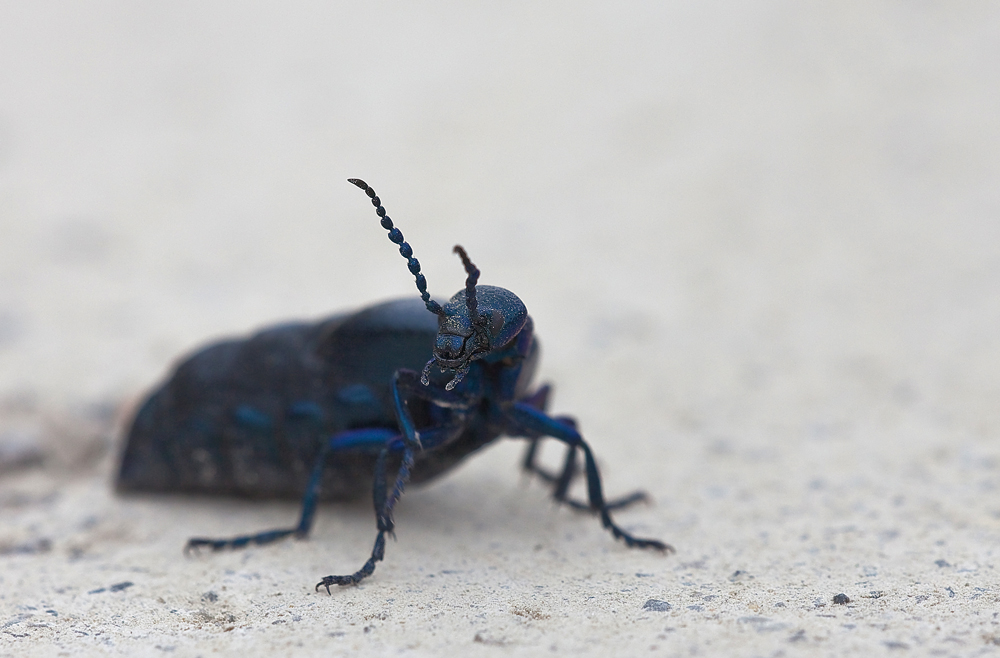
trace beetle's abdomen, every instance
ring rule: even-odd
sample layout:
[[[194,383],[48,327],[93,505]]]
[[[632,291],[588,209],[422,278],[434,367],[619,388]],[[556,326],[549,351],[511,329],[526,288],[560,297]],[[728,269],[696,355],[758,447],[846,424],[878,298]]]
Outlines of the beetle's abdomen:
[[[419,306],[422,315],[413,313],[411,300],[381,304],[352,315],[337,316],[316,324],[289,324],[267,329],[245,340],[222,341],[199,351],[178,366],[172,376],[140,406],[129,432],[117,484],[119,491],[195,492],[265,498],[297,498],[302,495],[323,441],[341,430],[365,427],[396,427],[390,388],[392,374],[400,367],[419,369],[429,357],[436,326],[435,317]],[[329,456],[320,495],[324,499],[346,499],[369,495],[375,456],[360,450]]]
[[[316,326],[297,324],[268,329],[247,340],[226,341],[205,348],[179,365],[171,378],[142,404],[131,427],[118,481],[119,491],[183,491],[271,497],[299,497],[319,447],[318,439],[325,425],[323,414],[322,365],[306,350]]]

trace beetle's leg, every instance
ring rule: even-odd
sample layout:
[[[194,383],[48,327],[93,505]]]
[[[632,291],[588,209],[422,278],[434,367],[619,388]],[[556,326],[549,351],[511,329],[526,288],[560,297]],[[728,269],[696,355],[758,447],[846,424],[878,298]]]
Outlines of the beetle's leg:
[[[522,462],[522,469],[527,472],[536,474],[546,481],[553,481],[555,476],[537,467],[535,463],[540,437],[534,437],[529,439],[529,444]],[[551,387],[546,383],[531,395],[521,400],[521,402],[538,410],[543,412],[547,411],[548,399],[551,389]]]
[[[543,412],[547,410],[548,404],[548,399],[551,392],[551,386],[548,384],[544,384],[532,394],[520,400],[521,403],[530,406]]]
[[[562,473],[559,477],[552,480],[555,484],[553,496],[556,501],[579,511],[591,511],[591,506],[587,503],[572,499],[567,497],[568,488],[579,473],[576,458],[576,447],[568,446]],[[637,502],[648,501],[648,495],[643,491],[639,490],[630,494],[613,499],[605,501],[604,508],[609,511],[627,507]],[[557,421],[565,423],[568,417],[556,417]],[[576,429],[575,422],[572,426]]]
[[[457,393],[438,386],[423,386],[420,382],[420,375],[414,371],[406,369],[399,369],[394,374],[391,385],[397,419],[404,442],[411,449],[424,450],[430,447],[416,429],[407,401],[412,398],[419,398],[430,401],[437,407],[456,410],[468,410],[477,399],[474,393]],[[446,431],[447,426],[443,425],[436,429]],[[438,443],[442,440],[443,435],[439,434]]]
[[[572,459],[572,455],[568,454],[562,475],[557,475],[540,467],[536,462],[542,436],[534,436],[529,439],[529,444],[522,463],[522,469],[537,476],[544,481],[553,484],[567,477],[571,480],[575,475],[575,462],[571,465],[568,460]],[[565,416],[554,419],[576,429],[576,423],[572,417]],[[561,501],[565,498],[565,491],[568,487],[570,482],[568,480],[564,487],[562,496],[556,495],[557,499]],[[572,474],[567,474],[567,469],[573,469]],[[544,412],[544,408],[532,407]]]
[[[385,538],[386,533],[393,534],[394,524],[391,514],[391,509],[386,503],[386,478],[385,470],[389,447],[381,449],[376,465],[373,481],[373,500],[376,516],[378,533],[370,556],[361,569],[350,575],[337,576],[333,575],[323,577],[321,581],[315,586],[316,592],[321,587],[325,587],[329,594],[331,585],[354,585],[374,573],[376,562],[384,560]],[[405,448],[403,460],[404,465],[409,459],[409,465],[412,466],[412,451]]]
[[[433,448],[449,440],[462,430],[461,425],[443,425],[418,433],[406,402],[408,395],[431,400],[437,405],[447,408],[467,408],[470,403],[468,397],[450,391],[420,385],[420,377],[416,372],[405,369],[395,371],[391,386],[400,434],[387,440],[379,458],[373,485],[373,499],[375,507],[378,533],[370,556],[361,569],[350,575],[326,575],[316,586],[316,590],[323,586],[329,594],[331,585],[354,585],[373,573],[376,563],[384,559],[385,533],[393,533],[392,511],[402,494],[414,463],[414,451]],[[390,451],[403,453],[392,490],[388,495],[385,476],[385,457]]]
[[[616,510],[626,508],[636,503],[643,502],[649,502],[649,495],[644,490],[638,490],[628,494],[605,502],[605,509],[609,510]],[[567,499],[566,504],[575,509],[584,510],[585,508],[583,504],[577,501]]]
[[[556,475],[542,468],[536,464],[537,450],[542,437],[529,438],[529,445],[522,464],[524,470],[537,476],[544,481],[554,485],[553,496],[556,501],[578,511],[592,511],[588,503],[572,499],[567,497],[568,489],[579,472],[577,468],[576,457],[576,447],[568,446],[563,468],[560,475]],[[643,491],[639,490],[627,495],[616,498],[605,502],[605,509],[610,510],[625,508],[637,502],[648,501],[648,495]],[[575,419],[569,416],[560,416],[553,419],[558,422],[576,429],[577,425]],[[545,410],[531,403],[532,399],[528,398],[521,402],[541,411]]]
[[[515,403],[508,412],[516,430],[522,434],[527,433],[529,437],[537,436],[549,436],[567,444],[574,453],[577,448],[584,452],[590,510],[600,515],[603,526],[631,547],[648,548],[664,551],[673,551],[672,547],[658,540],[637,538],[618,527],[611,518],[608,504],[604,499],[599,472],[590,447],[575,428],[528,405],[521,403]]]
[[[355,585],[373,573],[376,563],[384,559],[385,533],[394,534],[393,509],[402,494],[414,463],[414,451],[406,444],[405,440],[397,436],[388,440],[379,455],[373,480],[373,500],[376,516],[378,533],[370,556],[361,569],[350,575],[335,575],[325,576],[315,587],[316,591],[324,586],[329,594],[331,585]],[[425,431],[421,436],[425,448],[435,447],[448,440],[461,427],[443,426]],[[391,492],[387,494],[386,459],[389,452],[402,452],[401,462]]]
[[[314,587],[317,592],[321,586],[325,588],[329,594],[331,585],[355,585],[373,573],[376,563],[384,559],[385,541],[385,533],[394,533],[394,524],[392,513],[395,504],[399,499],[409,477],[414,461],[413,450],[407,446],[403,448],[403,455],[391,495],[387,496],[385,463],[389,448],[385,448],[380,454],[375,473],[373,488],[373,499],[377,522],[377,536],[370,557],[358,571],[349,575],[327,575]]]
[[[555,476],[539,468],[535,463],[537,456],[537,450],[540,442],[540,438],[530,438],[522,463],[522,470],[528,473],[536,474],[546,481],[552,481]]]
[[[186,554],[204,547],[210,548],[214,551],[243,548],[251,544],[260,545],[268,544],[292,535],[300,539],[307,536],[313,523],[327,457],[332,452],[343,450],[366,450],[373,446],[377,449],[398,436],[392,430],[381,428],[353,430],[338,433],[324,443],[315,461],[302,501],[302,509],[298,524],[293,528],[275,529],[254,534],[225,539],[193,538],[189,539],[184,550]]]
[[[537,465],[536,461],[541,440],[543,436],[539,435],[529,438],[529,444],[522,462],[522,469],[537,476],[544,481],[555,485],[554,498],[558,501],[577,509],[581,508],[589,511],[589,505],[575,501],[566,498],[566,491],[577,474],[575,458],[575,449],[570,447],[567,453],[562,474],[557,475],[546,470]],[[548,403],[551,387],[546,384],[539,388],[536,392],[520,401],[520,403],[531,407],[543,413],[547,412]],[[561,416],[554,419],[575,429],[577,425],[574,418],[567,416]]]

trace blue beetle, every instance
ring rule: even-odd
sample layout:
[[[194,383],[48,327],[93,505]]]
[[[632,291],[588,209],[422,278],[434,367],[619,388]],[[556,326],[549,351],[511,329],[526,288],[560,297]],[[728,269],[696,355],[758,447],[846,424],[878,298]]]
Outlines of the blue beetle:
[[[245,340],[226,340],[202,349],[179,365],[173,375],[140,406],[131,426],[117,482],[119,492],[168,491],[238,495],[259,498],[302,497],[302,512],[297,526],[226,539],[191,538],[185,552],[205,547],[217,550],[269,543],[288,536],[305,537],[311,528],[318,501],[354,499],[372,490],[378,532],[370,558],[355,574],[325,576],[315,588],[356,584],[373,573],[376,563],[384,558],[385,536],[394,532],[393,509],[407,484],[429,481],[503,435],[529,440],[522,468],[552,484],[556,501],[599,515],[605,528],[628,546],[672,552],[672,547],[657,540],[636,538],[615,525],[609,512],[646,498],[642,491],[606,502],[593,453],[578,431],[573,418],[546,414],[550,387],[529,390],[540,352],[530,316],[520,298],[503,288],[478,284],[480,273],[461,246],[454,246],[467,274],[465,287],[442,306],[431,298],[417,260],[371,187],[359,179],[348,180],[366,192],[391,240],[407,260],[421,298],[390,301],[314,324],[292,323],[266,329]],[[537,446],[547,436],[568,445],[562,472],[555,475],[536,465]],[[566,495],[578,471],[577,452],[583,452],[589,502],[576,501]]]

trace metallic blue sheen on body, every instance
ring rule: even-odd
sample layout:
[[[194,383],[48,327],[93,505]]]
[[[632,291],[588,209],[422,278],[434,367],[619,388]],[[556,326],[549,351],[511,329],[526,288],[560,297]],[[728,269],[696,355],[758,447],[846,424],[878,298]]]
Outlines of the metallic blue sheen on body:
[[[217,342],[190,355],[137,410],[128,435],[117,482],[118,491],[188,492],[264,498],[301,497],[302,512],[297,526],[220,539],[192,538],[185,550],[238,548],[309,534],[318,502],[372,496],[377,533],[370,559],[354,574],[324,577],[315,588],[355,584],[370,575],[384,556],[385,535],[394,533],[393,509],[408,484],[428,482],[503,435],[529,440],[523,468],[551,484],[556,501],[599,516],[603,526],[629,546],[669,551],[671,547],[657,540],[637,538],[617,527],[608,513],[645,498],[641,491],[610,502],[604,498],[596,462],[573,417],[547,415],[550,387],[531,388],[540,353],[532,321],[519,297],[504,288],[478,284],[480,273],[461,246],[455,246],[467,275],[465,286],[442,306],[430,297],[419,263],[372,189],[361,180],[350,179],[370,197],[389,239],[398,246],[416,283],[420,298],[392,300],[315,322],[286,323],[243,338]],[[545,436],[563,443],[567,450],[562,471],[553,474],[535,464],[537,445]],[[579,502],[568,495],[570,484],[580,473],[576,459],[583,457],[588,500]]]

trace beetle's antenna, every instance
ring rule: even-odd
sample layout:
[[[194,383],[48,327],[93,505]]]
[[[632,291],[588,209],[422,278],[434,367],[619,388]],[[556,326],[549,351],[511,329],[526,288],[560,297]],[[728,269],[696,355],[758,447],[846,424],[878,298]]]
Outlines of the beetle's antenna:
[[[371,200],[381,221],[381,226],[387,230],[390,241],[398,245],[400,254],[408,260],[408,268],[415,278],[416,286],[427,309],[439,316],[443,315],[443,309],[438,303],[430,298],[425,277],[420,271],[420,265],[418,260],[412,256],[412,249],[408,243],[404,241],[403,235],[399,229],[394,227],[393,222],[387,214],[373,188],[368,185],[364,180],[351,178],[347,181],[363,190]],[[475,300],[470,308],[475,308]],[[478,277],[478,269],[475,276]]]
[[[477,306],[476,287],[480,273],[479,269],[472,263],[464,249],[461,245],[455,245],[453,251],[458,254],[462,261],[467,274],[466,287],[466,303],[472,324],[475,325],[479,323],[480,317],[477,310]]]

